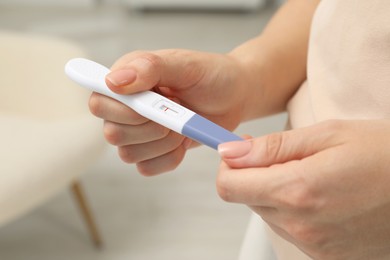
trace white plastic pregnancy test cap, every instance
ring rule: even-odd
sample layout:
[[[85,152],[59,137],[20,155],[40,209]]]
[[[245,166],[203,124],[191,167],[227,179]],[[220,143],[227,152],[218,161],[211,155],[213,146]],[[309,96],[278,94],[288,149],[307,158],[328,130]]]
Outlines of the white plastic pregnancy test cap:
[[[120,95],[113,92],[108,88],[105,82],[105,77],[111,71],[104,66],[93,61],[82,58],[76,58],[68,61],[65,67],[65,72],[67,76],[80,85],[95,92],[108,96],[121,102],[137,112],[141,115],[174,131],[215,149],[222,143],[226,142],[242,140],[240,137],[184,107],[154,92],[149,91],[128,95]]]

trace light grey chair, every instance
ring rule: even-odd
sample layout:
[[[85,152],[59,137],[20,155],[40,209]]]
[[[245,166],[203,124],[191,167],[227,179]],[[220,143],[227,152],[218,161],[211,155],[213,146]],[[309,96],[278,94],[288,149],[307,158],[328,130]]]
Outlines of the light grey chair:
[[[100,246],[101,240],[78,179],[99,157],[105,146],[100,129],[100,123],[90,115],[87,106],[88,94],[64,76],[63,68],[67,60],[74,57],[82,57],[86,55],[81,48],[64,40],[41,36],[4,31],[0,31],[0,159],[0,226],[5,224],[33,209],[64,189],[71,188],[80,207],[95,245]]]

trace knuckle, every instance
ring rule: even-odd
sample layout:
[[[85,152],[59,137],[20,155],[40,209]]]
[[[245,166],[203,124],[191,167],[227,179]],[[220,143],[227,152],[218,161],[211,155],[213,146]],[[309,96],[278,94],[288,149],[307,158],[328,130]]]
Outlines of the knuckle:
[[[151,53],[144,53],[141,57],[147,60],[152,66],[157,67],[162,63],[162,61],[161,57],[155,54]]]
[[[131,66],[132,62],[140,59],[148,63],[149,63],[147,67],[152,70],[159,67],[162,63],[162,58],[157,54],[149,51],[141,50],[138,50],[131,52],[123,56],[117,64],[113,66],[113,69],[117,69]]]
[[[266,153],[265,155],[268,160],[273,161],[277,160],[279,156],[280,151],[283,144],[283,133],[273,133],[267,136],[265,141],[266,145],[265,144]]]
[[[217,177],[216,182],[216,186],[217,192],[221,199],[227,202],[232,202],[232,197],[231,195],[229,181],[225,174],[219,174]]]
[[[151,70],[150,73],[155,72],[156,69],[160,67],[163,62],[162,58],[158,55],[150,52],[141,51],[137,53],[135,53],[133,60],[136,60],[141,59],[148,63],[148,68]]]
[[[287,198],[286,196],[285,204],[290,208],[294,208],[292,209],[304,211],[309,210],[313,207],[313,200],[311,194],[311,192],[306,188],[301,188],[300,190],[296,190],[291,192],[290,191]]]
[[[151,163],[147,161],[143,162],[140,162],[136,164],[138,172],[143,176],[148,177],[154,176],[163,172],[164,171],[158,170],[157,171],[156,167],[153,167],[152,163]]]
[[[318,195],[318,191],[303,177],[299,174],[292,172],[291,175],[291,179],[281,192],[278,197],[279,203],[284,207],[296,211],[305,212],[309,212],[317,210],[321,207],[321,201]]]
[[[151,122],[152,126],[151,134],[149,135],[154,137],[154,139],[161,139],[167,136],[170,132],[171,131],[167,128],[163,126],[153,122]]]
[[[154,158],[149,160],[143,161],[137,163],[137,168],[140,174],[147,177],[156,175],[165,172],[171,171],[177,168],[180,163],[184,157],[185,151],[178,149],[177,149],[173,151],[160,157]],[[155,166],[159,164],[159,167]]]
[[[312,212],[320,208],[319,202],[313,194],[311,190],[306,188],[302,188],[302,189],[298,191],[290,192],[288,195],[288,197],[285,202],[287,208],[293,209],[294,210],[298,212]]]
[[[122,161],[123,161],[126,163],[135,163],[139,162],[139,160],[136,151],[127,146],[121,146],[123,147],[118,147],[118,154]]]
[[[185,151],[184,151],[180,149],[173,150],[175,151],[170,152],[167,158],[167,164],[166,171],[171,171],[176,169],[181,162],[184,157]]]
[[[88,102],[90,112],[94,115],[98,117],[101,117],[103,108],[99,97],[96,93],[91,94],[91,95],[89,99],[89,104]]]
[[[116,146],[121,144],[123,139],[123,133],[119,127],[114,123],[107,121],[104,122],[103,130],[104,136],[107,141],[111,144]]]
[[[322,142],[319,145],[323,147],[328,147],[331,145],[338,145],[344,143],[346,139],[352,138],[356,132],[351,132],[349,128],[348,130],[349,124],[346,123],[346,121],[340,120],[336,120],[332,119],[333,120],[329,120],[322,122],[316,126],[321,134],[321,138],[318,139],[318,142]]]
[[[164,126],[163,126],[152,121],[149,121],[148,123],[142,126],[142,132],[139,133],[144,136],[148,136],[148,139],[151,140],[159,140],[164,138],[167,137],[170,132],[170,130]]]
[[[317,228],[313,225],[310,225],[302,221],[298,222],[295,222],[291,223],[287,226],[286,230],[294,240],[299,241],[299,243],[304,245],[307,246],[312,246],[322,244],[324,240],[323,233],[321,229]]]
[[[130,109],[126,107],[126,116],[125,114],[126,120],[123,121],[123,123],[126,123],[132,125],[140,125],[145,123],[149,121],[151,121],[150,120],[144,117]]]

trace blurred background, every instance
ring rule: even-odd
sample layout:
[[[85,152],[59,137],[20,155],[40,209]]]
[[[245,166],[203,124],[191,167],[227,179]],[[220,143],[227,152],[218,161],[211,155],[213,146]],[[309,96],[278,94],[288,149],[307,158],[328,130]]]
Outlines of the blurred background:
[[[0,259],[16,260],[77,259],[87,260],[112,259],[149,259],[236,259],[250,214],[250,210],[243,206],[223,202],[216,193],[215,180],[219,159],[217,153],[206,146],[190,151],[179,168],[172,172],[152,178],[147,178],[138,174],[134,166],[123,163],[118,157],[115,148],[108,145],[95,162],[90,164],[80,178],[104,245],[99,249],[93,246],[69,189],[63,189],[40,204],[0,226]],[[259,34],[280,3],[276,1],[250,0],[66,0],[0,0],[0,35],[14,32],[33,37],[51,37],[68,42],[80,47],[88,57],[109,66],[124,53],[140,49],[149,50],[168,48],[182,48],[223,53]],[[243,124],[236,132],[240,134],[262,135],[283,129],[287,117],[283,114]],[[19,53],[17,47],[6,49],[0,41],[0,52]],[[103,140],[100,121],[96,131]],[[7,67],[2,67],[0,74],[8,74]],[[81,135],[72,141],[79,142],[86,137]],[[0,88],[8,88],[13,86],[0,84]],[[1,208],[0,215],[5,213],[5,209]],[[64,69],[52,67],[53,71]]]

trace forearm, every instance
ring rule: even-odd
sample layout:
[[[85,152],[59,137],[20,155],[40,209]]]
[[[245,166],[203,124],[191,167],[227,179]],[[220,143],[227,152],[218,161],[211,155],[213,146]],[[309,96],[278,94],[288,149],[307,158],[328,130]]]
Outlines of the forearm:
[[[319,0],[290,0],[285,3],[273,17],[261,35],[239,46],[228,54],[239,62],[242,66],[245,73],[245,84],[239,87],[245,88],[248,97],[245,103],[243,120],[247,120],[280,112],[285,110],[288,101],[300,85],[306,78],[306,68],[309,36],[311,21]]]

